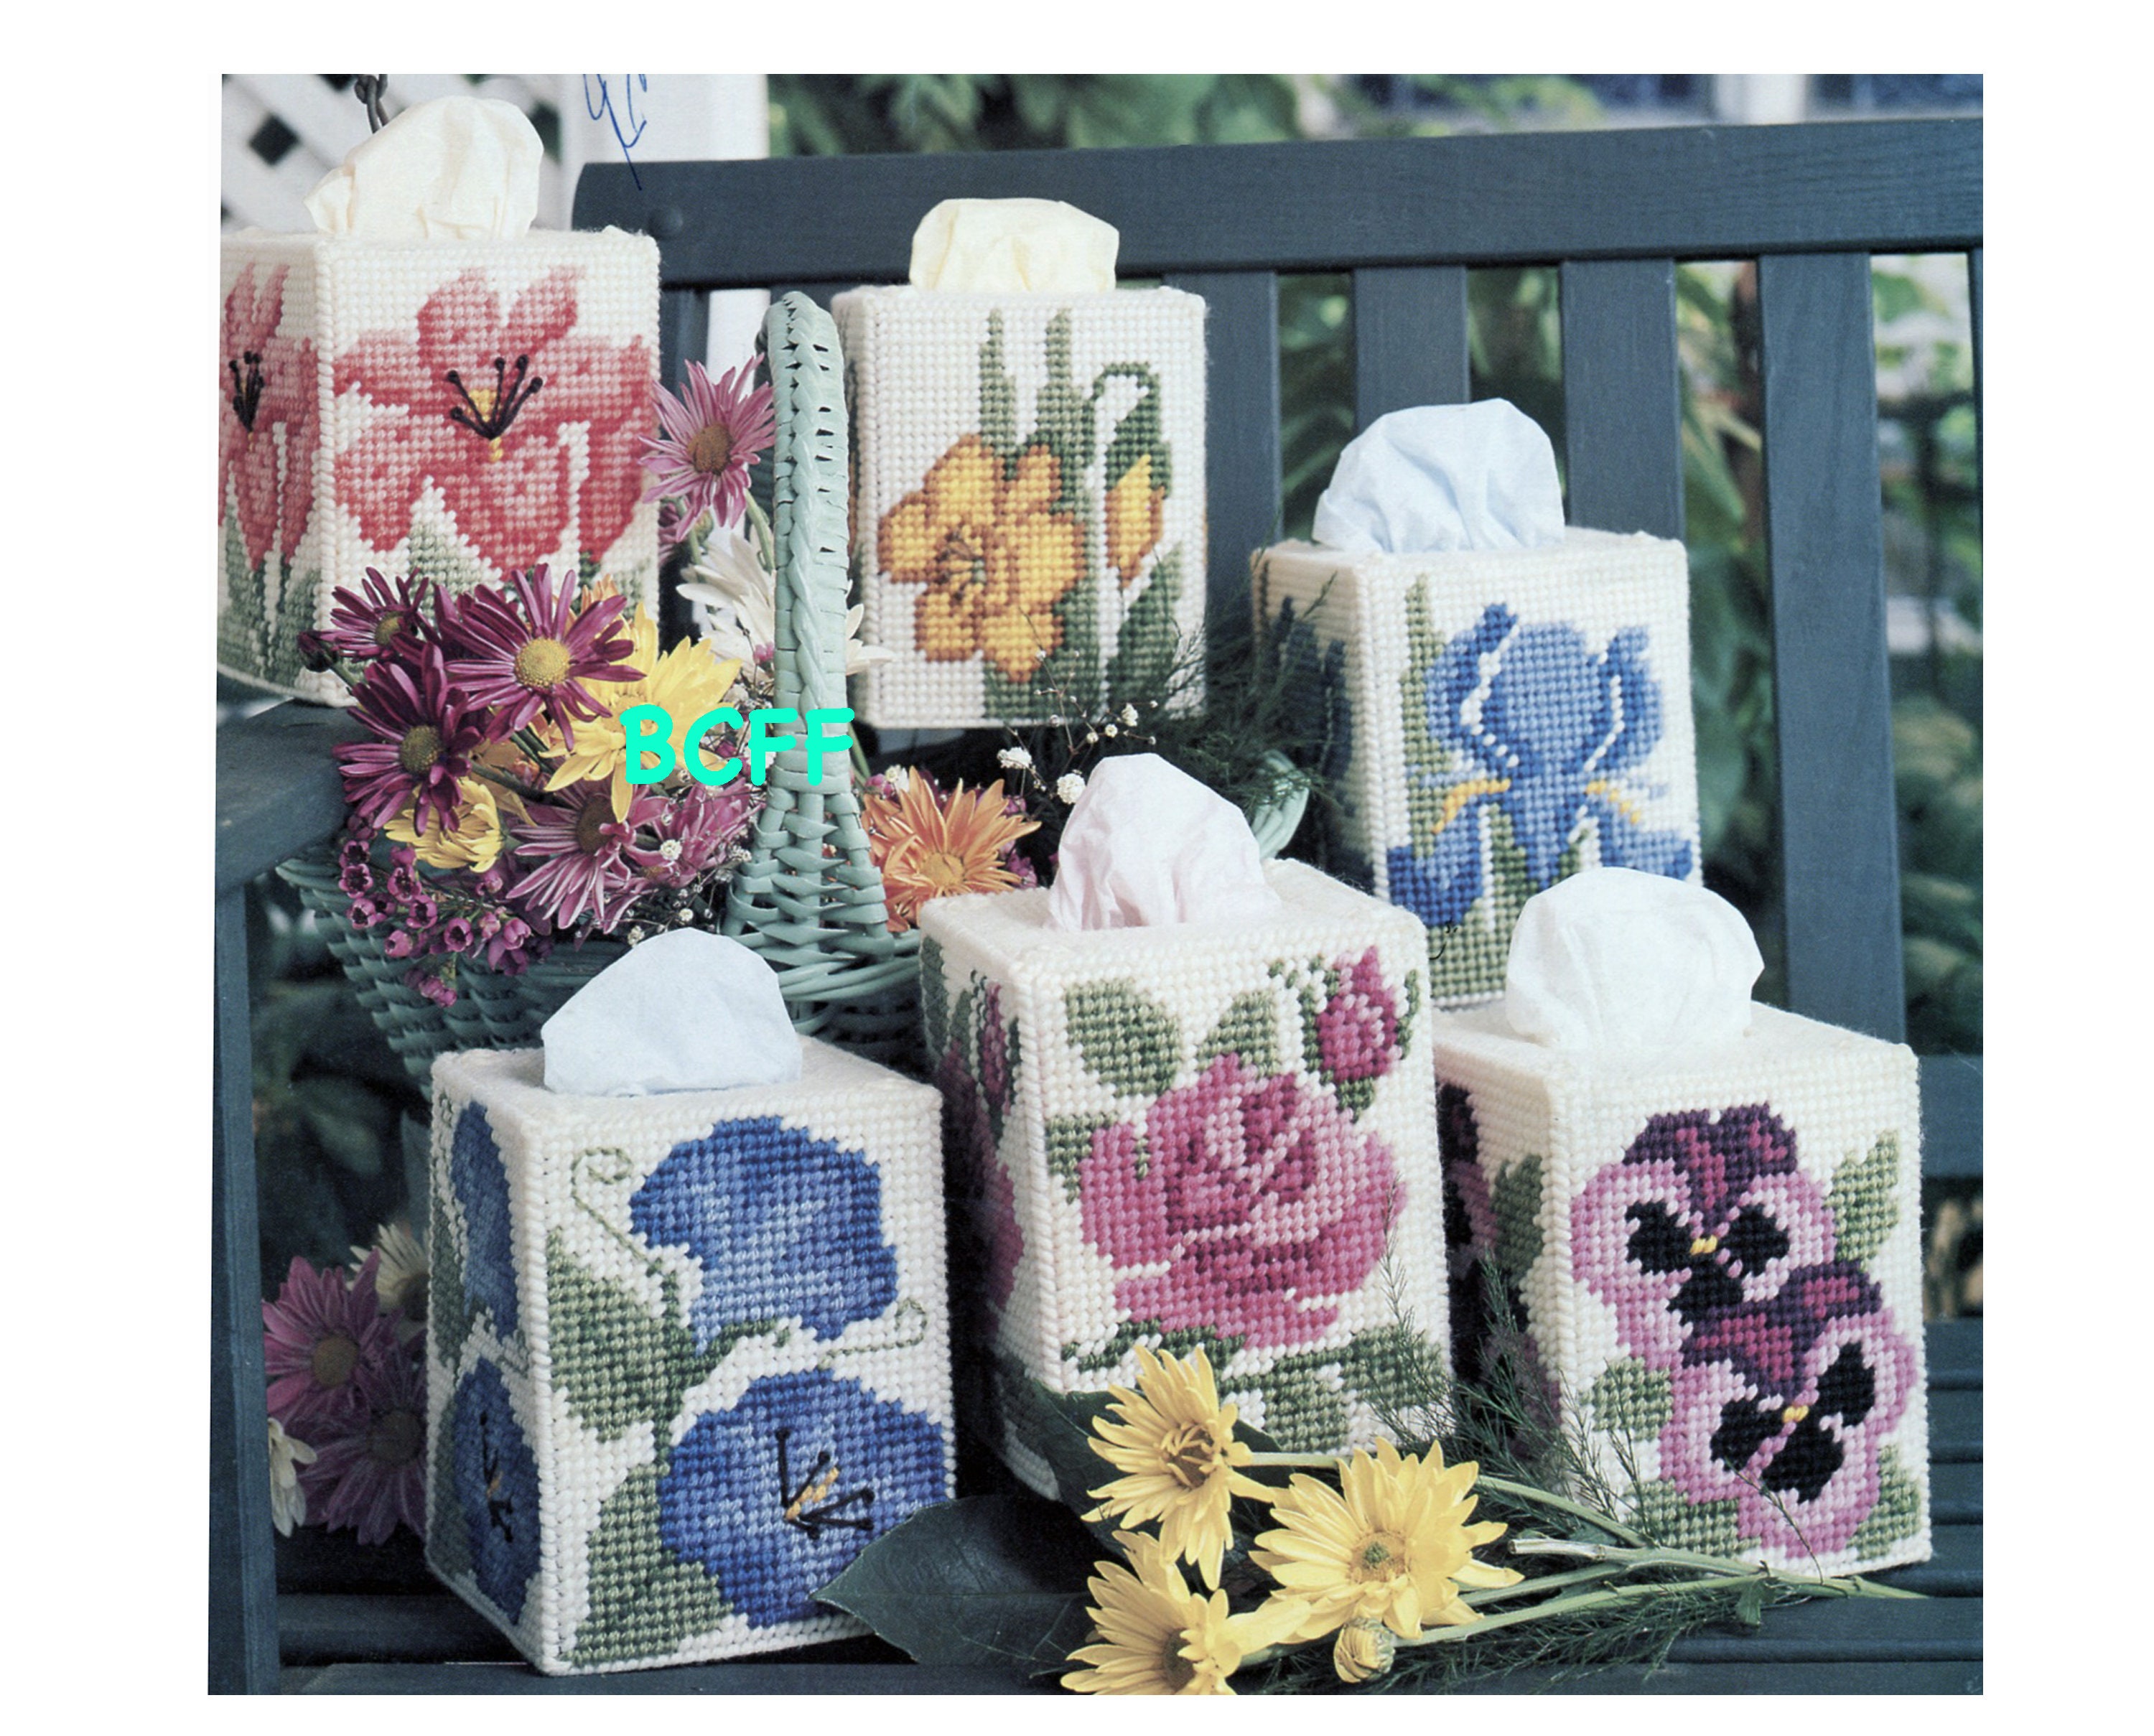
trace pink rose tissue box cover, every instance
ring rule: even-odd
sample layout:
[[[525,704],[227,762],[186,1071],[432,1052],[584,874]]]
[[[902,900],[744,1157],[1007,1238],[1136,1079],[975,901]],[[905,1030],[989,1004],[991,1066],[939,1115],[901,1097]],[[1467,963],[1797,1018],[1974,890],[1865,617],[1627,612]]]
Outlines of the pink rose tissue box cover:
[[[622,595],[656,610],[658,509],[644,500],[648,477],[639,462],[656,421],[658,252],[650,237],[610,231],[533,233],[513,240],[380,242],[323,236],[241,233],[222,244],[218,356],[218,661],[221,671],[250,685],[302,697],[339,701],[342,684],[305,667],[299,634],[327,626],[333,592],[360,588],[367,569],[426,578],[451,595],[544,563],[558,573],[611,579]]]
[[[973,1316],[954,1328],[993,1439],[1018,1476],[1050,1493],[1054,1478],[1032,1436],[1044,1422],[1038,1387],[1061,1395],[1135,1381],[1139,1345],[1208,1352],[1222,1396],[1286,1451],[1327,1451],[1374,1441],[1381,1408],[1413,1356],[1447,1346],[1441,1183],[1437,1167],[1425,936],[1411,916],[1295,863],[1265,869],[1285,909],[1263,922],[1067,932],[1048,927],[1045,891],[937,899],[921,911],[923,1024],[930,1062],[944,1100],[954,1273],[971,1272]]]

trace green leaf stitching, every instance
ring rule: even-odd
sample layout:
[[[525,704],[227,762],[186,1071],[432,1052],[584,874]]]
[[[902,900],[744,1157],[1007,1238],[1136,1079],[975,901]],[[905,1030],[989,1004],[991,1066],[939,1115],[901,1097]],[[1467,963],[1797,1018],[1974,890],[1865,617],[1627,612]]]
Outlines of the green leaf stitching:
[[[578,1667],[630,1660],[661,1661],[692,1636],[712,1630],[729,1611],[717,1581],[701,1565],[682,1561],[666,1549],[660,1537],[656,1466],[636,1466],[604,1504],[589,1545],[590,1613],[578,1629],[564,1661]]]
[[[1178,1070],[1182,1040],[1179,1024],[1169,1010],[1126,982],[1117,980],[1078,984],[1066,991],[1064,1000],[1069,1029],[1091,1073],[1120,1095],[1156,1096],[1170,1087]]]
[[[681,1397],[717,1360],[707,1361],[687,1331],[676,1322],[659,1318],[626,1289],[590,1274],[572,1258],[559,1230],[548,1238],[547,1284],[554,1369],[576,1413],[605,1439],[615,1439],[635,1421],[667,1421],[677,1412]],[[712,1346],[722,1357],[726,1341]]]
[[[1899,1150],[1896,1134],[1888,1131],[1877,1140],[1866,1156],[1850,1157],[1837,1169],[1826,1201],[1836,1228],[1836,1248],[1840,1256],[1866,1267],[1882,1248],[1898,1221]]]

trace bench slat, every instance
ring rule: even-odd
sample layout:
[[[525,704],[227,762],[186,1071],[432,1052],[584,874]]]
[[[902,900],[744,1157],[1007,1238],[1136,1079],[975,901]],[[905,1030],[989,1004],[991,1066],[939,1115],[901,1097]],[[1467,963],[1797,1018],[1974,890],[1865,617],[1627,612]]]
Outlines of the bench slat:
[[[1274,272],[1172,273],[1166,284],[1206,299],[1207,588],[1206,632],[1212,657],[1252,632],[1249,559],[1279,535],[1281,491],[1278,280]]]
[[[1382,414],[1423,405],[1467,403],[1471,397],[1467,271],[1462,267],[1367,267],[1351,273],[1356,426],[1364,429]]]
[[[1569,523],[1619,533],[1642,532],[1679,540],[1684,534],[1674,261],[1664,258],[1568,262],[1562,267],[1559,283]]]
[[[1896,1041],[1905,1025],[1891,707],[1884,613],[1881,500],[1870,261],[1863,253],[1821,253],[1761,258],[1758,273],[1763,340],[1764,443],[1789,1003],[1795,1012]]]

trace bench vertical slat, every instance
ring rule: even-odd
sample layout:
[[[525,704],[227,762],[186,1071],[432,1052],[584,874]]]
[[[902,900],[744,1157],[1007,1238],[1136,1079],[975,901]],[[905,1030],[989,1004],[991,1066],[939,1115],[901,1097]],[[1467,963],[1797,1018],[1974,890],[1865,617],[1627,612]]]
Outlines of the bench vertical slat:
[[[1167,277],[1167,285],[1202,296],[1207,303],[1207,638],[1214,658],[1253,631],[1249,559],[1278,536],[1281,499],[1280,418],[1277,276],[1269,271],[1188,273]]]
[[[1977,442],[1976,478],[1978,488],[1984,476],[1982,467],[1983,412],[1983,248],[1972,248],[1968,256],[1970,310],[1970,324]]]
[[[214,1116],[212,1185],[212,1289],[209,1545],[209,1691],[215,1693],[273,1693],[279,1684],[273,1529],[269,1509],[258,1208],[253,1129],[252,1057],[244,885],[218,894],[215,913]]]
[[[1566,262],[1561,267],[1560,291],[1569,522],[1619,533],[1642,532],[1680,540],[1684,531],[1674,262],[1665,258]]]
[[[1759,260],[1767,535],[1770,573],[1789,1001],[1793,1011],[1896,1041],[1905,1024],[1891,721],[1885,620],[1875,360],[1869,256],[1852,253],[1766,256]]]
[[[702,363],[708,350],[708,291],[692,288],[661,288],[660,313],[661,383],[677,393],[686,389],[686,362],[692,359]],[[690,636],[692,623],[689,605],[676,595],[671,584],[661,583],[657,613],[661,644],[671,646]]]
[[[1424,405],[1463,404],[1471,401],[1467,273],[1464,267],[1382,267],[1359,268],[1352,273],[1356,426],[1362,429],[1386,413]]]

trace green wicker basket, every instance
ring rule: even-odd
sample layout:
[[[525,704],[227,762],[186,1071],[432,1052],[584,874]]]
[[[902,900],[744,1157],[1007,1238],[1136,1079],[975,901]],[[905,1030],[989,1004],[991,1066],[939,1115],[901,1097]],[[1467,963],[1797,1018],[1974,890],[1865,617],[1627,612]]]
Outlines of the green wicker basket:
[[[540,1027],[579,988],[627,950],[621,942],[597,939],[559,947],[518,975],[494,972],[468,956],[457,961],[457,1002],[446,1008],[427,1000],[402,981],[411,962],[387,958],[377,934],[354,929],[345,915],[350,901],[339,889],[334,850],[325,846],[280,865],[278,876],[298,890],[304,905],[316,914],[329,948],[358,990],[360,1000],[422,1090],[430,1089],[431,1061],[437,1054],[459,1049],[526,1048],[538,1044]]]
[[[761,952],[776,970],[797,1028],[882,1059],[909,1055],[917,1048],[917,931],[890,933],[881,878],[873,860],[848,759],[823,759],[820,786],[809,782],[805,747],[794,744],[773,756],[748,861],[735,872],[723,931]],[[773,304],[765,321],[764,344],[774,396],[772,515],[776,552],[774,704],[802,712],[846,705],[844,661],[848,600],[848,439],[840,339],[829,315],[804,295],[792,293]]]

